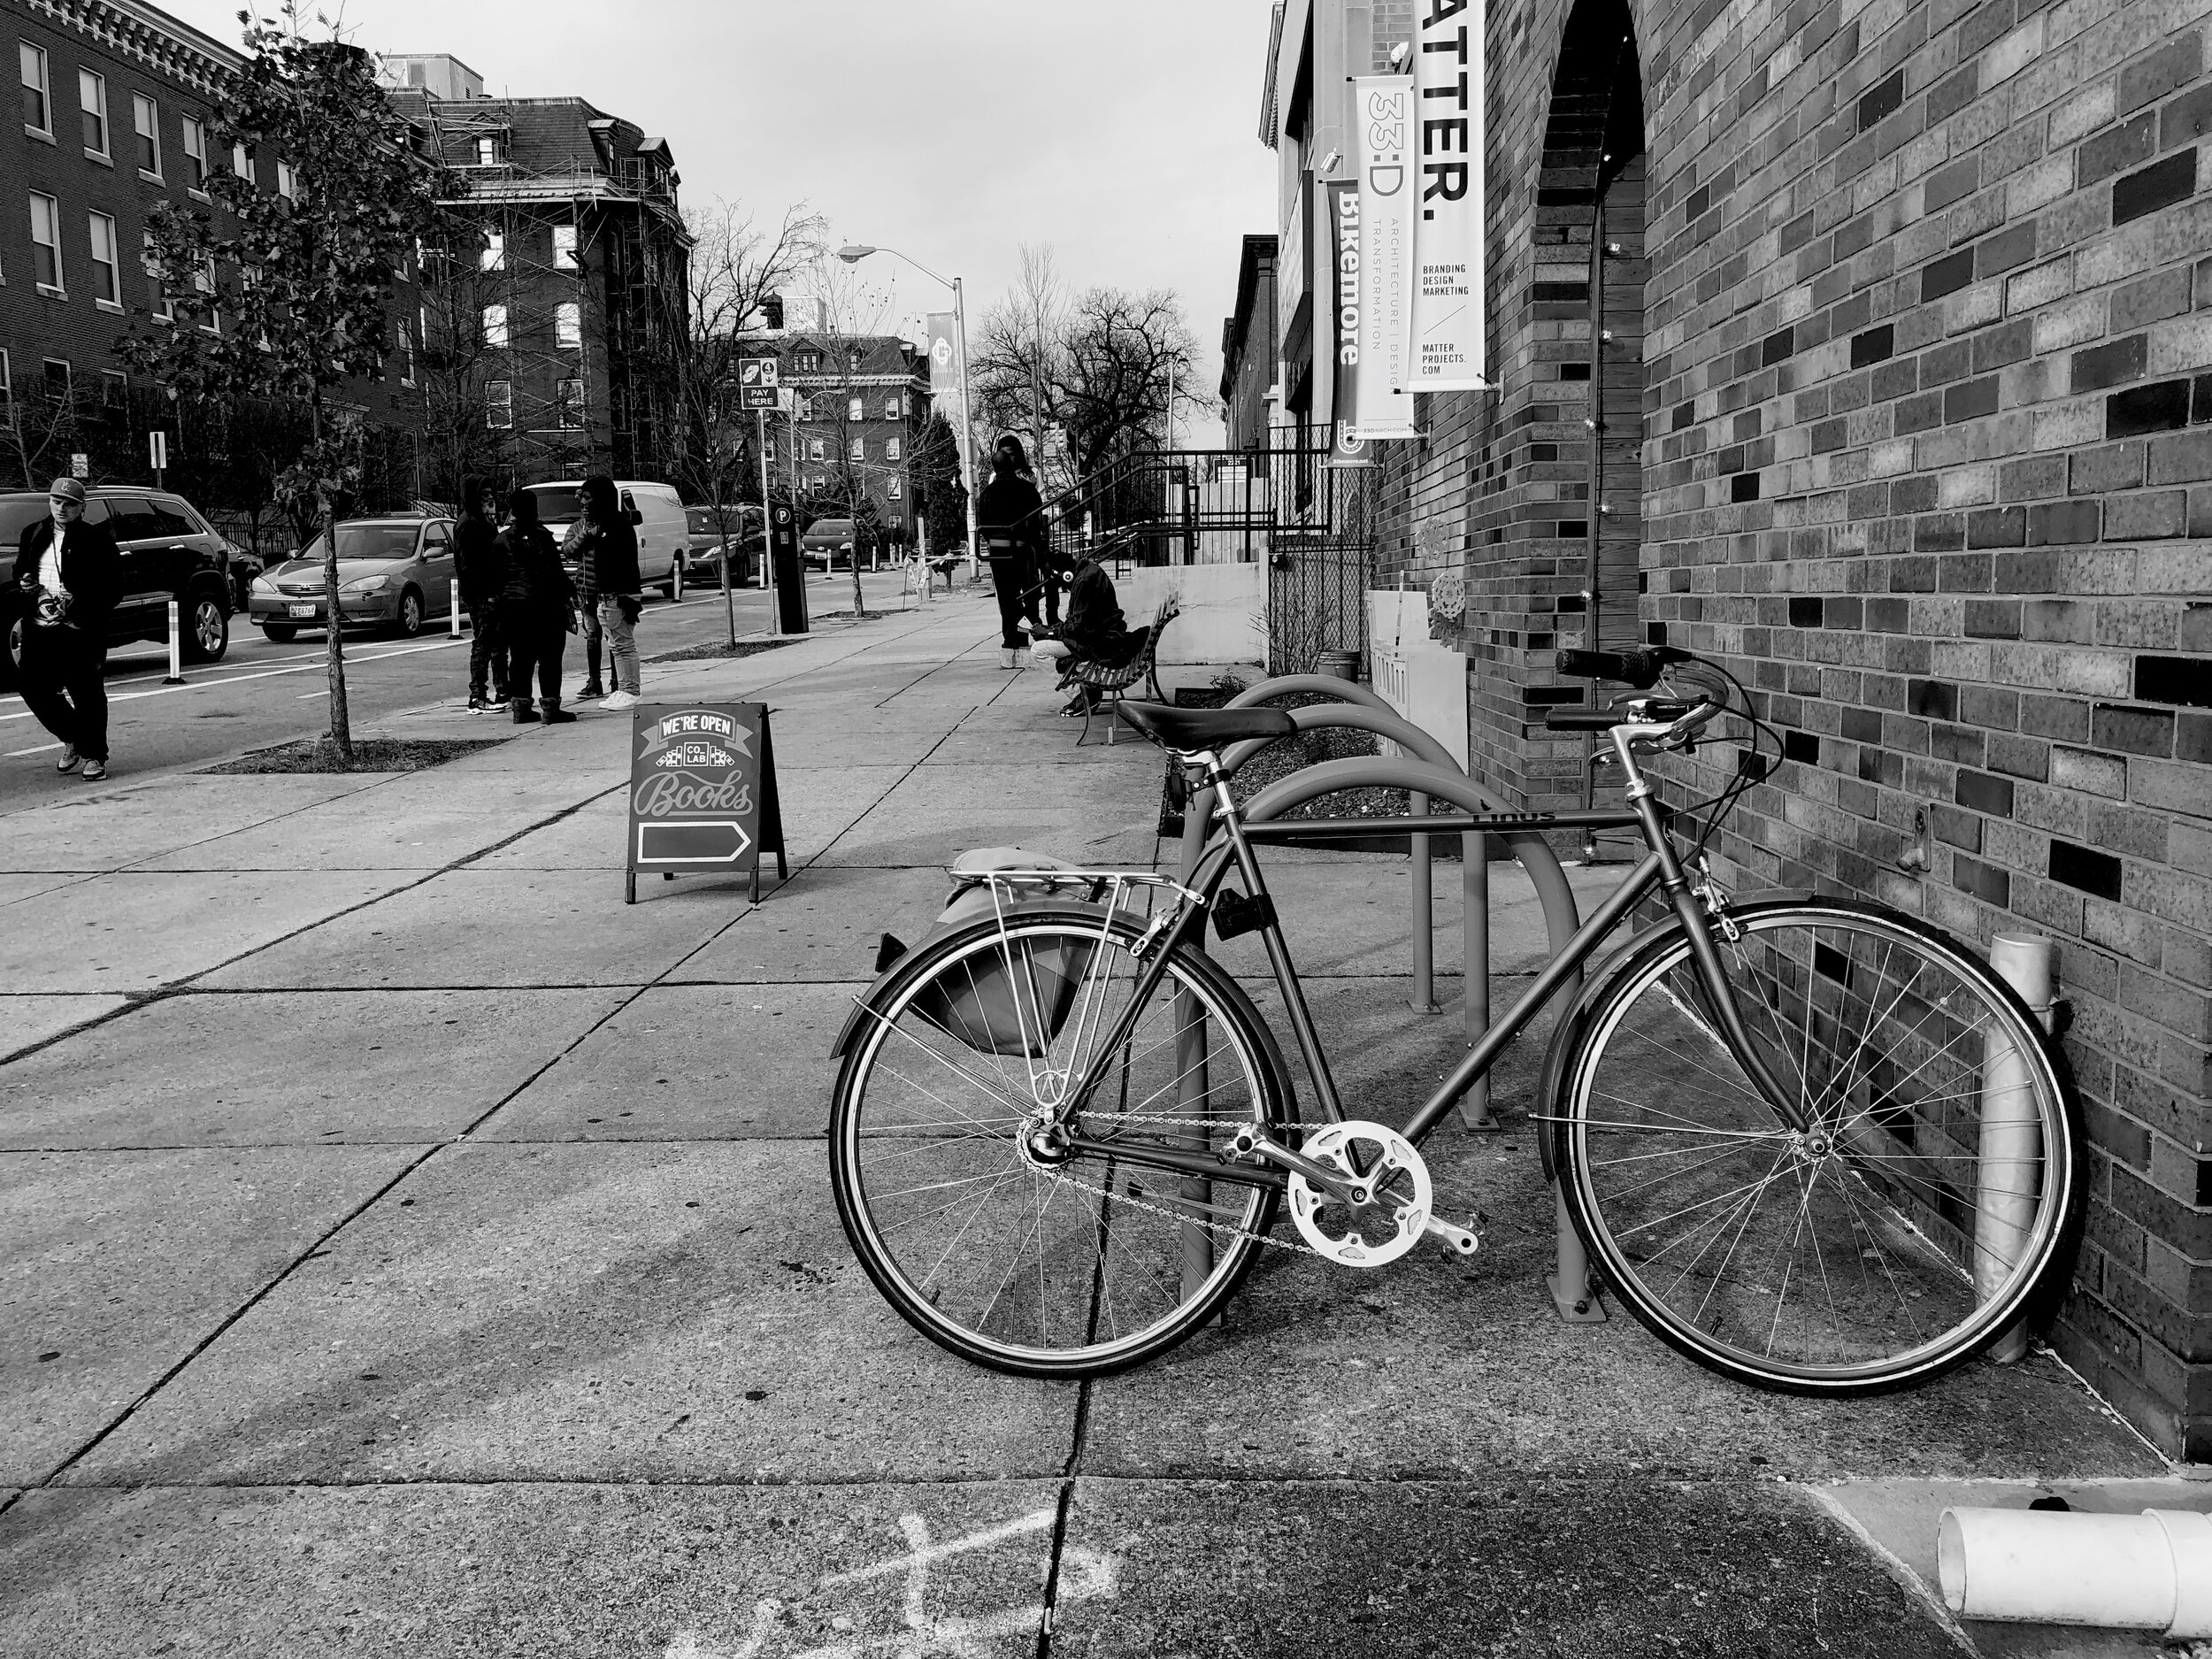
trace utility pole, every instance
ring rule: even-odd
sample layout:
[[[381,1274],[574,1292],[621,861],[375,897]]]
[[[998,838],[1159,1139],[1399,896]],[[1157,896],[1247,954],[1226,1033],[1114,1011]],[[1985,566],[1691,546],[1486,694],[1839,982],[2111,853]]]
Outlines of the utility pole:
[[[780,632],[780,618],[775,591],[770,521],[771,511],[770,472],[767,446],[766,411],[756,408],[757,431],[762,495],[761,519],[763,538],[762,558],[762,585],[767,595],[771,633]],[[730,618],[731,644],[735,643],[733,601]],[[724,560],[726,596],[728,591],[727,571],[729,561],[726,554]]]

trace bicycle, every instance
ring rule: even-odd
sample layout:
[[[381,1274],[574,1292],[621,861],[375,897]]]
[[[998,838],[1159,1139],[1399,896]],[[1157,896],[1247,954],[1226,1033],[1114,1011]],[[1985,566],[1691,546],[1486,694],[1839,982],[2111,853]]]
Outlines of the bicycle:
[[[1552,711],[1551,728],[1605,733],[1625,786],[1626,810],[1358,821],[1368,832],[1635,828],[1647,854],[1521,997],[1399,1127],[1346,1118],[1253,849],[1346,832],[1333,819],[1245,824],[1217,760],[1224,745],[1294,729],[1280,710],[1198,710],[1125,703],[1121,717],[1208,779],[1217,826],[1187,886],[1147,872],[995,872],[987,913],[926,941],[887,970],[847,1018],[829,1132],[833,1186],[842,1225],[872,1281],[909,1323],[951,1352],[998,1371],[1059,1379],[1098,1376],[1156,1357],[1210,1318],[1271,1244],[1366,1270],[1428,1240],[1470,1256],[1479,1238],[1439,1213],[1421,1147],[1471,1085],[1563,990],[1580,981],[1555,1027],[1533,1110],[1540,1148],[1603,1283],[1658,1337],[1698,1363],[1757,1386],[1824,1396],[1880,1392],[1927,1379],[1966,1361],[2023,1317],[2075,1226],[2078,1116],[2040,1025],[2014,991],[1955,941],[1913,918],[1873,903],[1801,896],[1732,902],[1712,879],[1704,843],[1760,769],[1762,722],[1732,675],[1680,649],[1560,654],[1563,672],[1624,681],[1635,694],[1610,708]],[[1223,938],[1259,932],[1323,1120],[1305,1125],[1282,1049],[1243,989],[1201,949],[1208,915]],[[1734,782],[1686,812],[1663,808],[1640,757],[1689,748],[1724,713],[1751,722]],[[1585,979],[1580,972],[1613,929],[1648,903],[1659,913]],[[1296,1240],[1270,1236],[1286,1200]]]

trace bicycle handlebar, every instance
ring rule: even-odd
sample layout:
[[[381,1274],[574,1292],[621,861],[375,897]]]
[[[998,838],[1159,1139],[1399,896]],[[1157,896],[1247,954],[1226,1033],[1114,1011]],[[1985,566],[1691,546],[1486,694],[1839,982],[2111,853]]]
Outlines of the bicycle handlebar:
[[[1555,668],[1560,672],[1577,677],[1621,681],[1641,690],[1654,687],[1668,664],[1694,660],[1693,654],[1678,648],[1660,646],[1619,652],[1562,649],[1555,656]]]

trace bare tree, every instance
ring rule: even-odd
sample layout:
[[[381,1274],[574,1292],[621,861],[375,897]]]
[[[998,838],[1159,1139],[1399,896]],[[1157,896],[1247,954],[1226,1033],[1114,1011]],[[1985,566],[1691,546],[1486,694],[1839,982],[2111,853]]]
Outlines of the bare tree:
[[[741,503],[757,492],[758,452],[753,419],[740,405],[741,361],[749,354],[741,336],[763,324],[767,301],[818,265],[826,242],[827,223],[802,203],[787,207],[772,229],[734,204],[718,201],[710,207],[686,210],[686,223],[694,243],[688,266],[687,333],[672,366],[678,431],[672,457],[671,477],[694,502],[709,508],[725,553],[720,562],[729,643],[735,644],[733,603],[730,599],[730,545],[741,533]],[[766,560],[766,503],[763,503],[763,561]]]

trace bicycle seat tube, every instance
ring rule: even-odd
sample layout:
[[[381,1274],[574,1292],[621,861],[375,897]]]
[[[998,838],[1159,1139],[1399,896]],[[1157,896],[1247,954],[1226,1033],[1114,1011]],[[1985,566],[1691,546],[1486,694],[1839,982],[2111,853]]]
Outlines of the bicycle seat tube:
[[[1659,882],[1686,930],[1693,960],[1726,1041],[1755,1086],[1791,1128],[1802,1133],[1810,1127],[1810,1117],[1799,1099],[1773,1076],[1747,1028],[1713,942],[1709,918],[1692,891],[1659,812],[1655,792],[1637,763],[1634,749],[1639,742],[1660,743],[1676,733],[1675,722],[1632,722],[1613,727],[1609,734],[1625,776],[1625,796],[1640,820],[1644,835],[1659,864]]]

